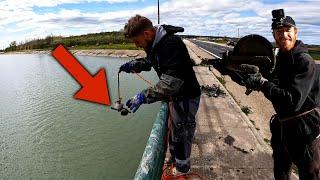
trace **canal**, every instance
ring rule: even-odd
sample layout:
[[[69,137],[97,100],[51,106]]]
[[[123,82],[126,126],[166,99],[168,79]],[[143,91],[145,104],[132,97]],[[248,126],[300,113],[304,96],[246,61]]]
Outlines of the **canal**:
[[[160,107],[160,103],[141,106],[135,114],[124,116],[106,106],[73,99],[73,95],[81,86],[49,55],[15,54],[0,55],[0,179],[69,179],[133,179],[145,147],[153,123]],[[112,103],[117,99],[117,74],[119,66],[130,59],[120,58],[81,56],[76,57],[93,75],[102,67],[106,69],[110,96]],[[121,89],[124,101],[147,87],[146,83],[133,74],[121,73]],[[145,78],[155,83],[158,79],[154,70],[152,72],[141,73]]]

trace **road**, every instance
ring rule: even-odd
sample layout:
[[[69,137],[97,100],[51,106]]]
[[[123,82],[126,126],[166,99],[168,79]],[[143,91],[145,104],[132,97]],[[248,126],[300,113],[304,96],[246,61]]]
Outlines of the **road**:
[[[195,44],[201,48],[205,50],[210,54],[216,57],[222,58],[222,53],[226,51],[227,50],[232,50],[234,49],[228,46],[220,45],[216,43],[203,41],[198,40],[190,39],[191,42]]]

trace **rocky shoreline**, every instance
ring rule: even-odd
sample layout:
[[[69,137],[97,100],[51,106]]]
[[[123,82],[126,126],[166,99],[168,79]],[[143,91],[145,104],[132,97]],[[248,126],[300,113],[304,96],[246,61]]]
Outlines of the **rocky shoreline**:
[[[134,58],[138,58],[145,57],[146,55],[146,53],[142,50],[124,50],[104,49],[88,49],[86,50],[70,50],[71,53],[75,55],[92,56],[105,56],[112,57],[127,58],[125,57]],[[24,51],[18,51],[3,53],[6,54],[49,54],[52,52],[49,50],[26,50]]]

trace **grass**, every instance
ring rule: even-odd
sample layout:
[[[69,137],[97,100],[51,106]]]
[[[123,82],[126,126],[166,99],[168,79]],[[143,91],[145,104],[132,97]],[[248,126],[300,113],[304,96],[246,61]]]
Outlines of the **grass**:
[[[252,113],[251,108],[252,107],[246,106],[242,106],[241,109],[246,115],[248,115]]]
[[[214,42],[224,44],[228,43],[227,42],[227,40],[214,40]]]
[[[48,35],[47,37],[43,38],[36,38],[32,40],[25,42],[18,42],[14,41],[10,43],[9,47],[3,49],[7,52],[9,51],[30,50],[41,49],[43,50],[48,49],[52,49],[58,44],[63,44],[67,47],[71,49],[129,49],[137,49],[133,43],[123,35],[123,32],[119,31],[115,31],[113,32],[109,32],[91,33],[82,35],[72,36],[65,37],[61,36]]]
[[[224,86],[225,86],[226,82],[223,76],[219,76],[221,77],[216,76],[216,77],[220,83]]]
[[[224,78],[224,76],[217,77],[219,76],[214,75],[218,80],[226,89],[230,95],[239,106],[242,105],[240,103],[235,97],[232,93],[233,92],[230,92],[226,86],[226,82]]]
[[[309,52],[309,53],[312,57],[312,58],[316,60],[320,60],[320,48],[319,47],[316,47],[312,48],[308,48]]]
[[[264,137],[264,141],[269,144],[271,144],[271,141],[269,139],[265,138]]]
[[[130,43],[126,44],[116,44],[100,45],[82,45],[71,47],[70,49],[82,50],[87,49],[109,49],[126,50],[139,50],[139,48],[137,48],[133,43]]]
[[[260,131],[260,128],[256,127],[255,121],[250,119],[251,122],[254,126],[257,131]]]
[[[106,49],[123,50],[143,50],[141,49],[136,47],[135,44],[131,43],[128,43],[124,44],[117,44],[99,45],[78,45],[70,47],[66,47],[70,50],[81,50],[98,49]],[[30,49],[33,51],[53,50],[55,48],[49,47],[45,48],[39,49],[41,48],[34,49]],[[19,51],[25,51],[23,50],[16,50]]]

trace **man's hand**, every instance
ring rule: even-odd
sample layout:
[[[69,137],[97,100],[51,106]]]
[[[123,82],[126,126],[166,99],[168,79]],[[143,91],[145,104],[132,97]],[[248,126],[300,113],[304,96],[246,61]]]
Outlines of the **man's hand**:
[[[137,111],[136,110],[140,107],[141,104],[145,103],[145,98],[144,94],[140,92],[141,93],[139,93],[133,97],[129,99],[126,103],[127,107],[131,109],[129,110],[132,110],[133,113]]]
[[[133,64],[130,62],[132,61],[128,62],[120,66],[119,70],[119,74],[121,71],[127,72],[125,73],[129,73],[132,72]]]
[[[268,81],[268,80],[262,77],[261,73],[257,73],[253,74],[248,74],[246,79],[244,79],[244,83],[247,88],[252,90],[256,90],[259,91],[264,83]]]

